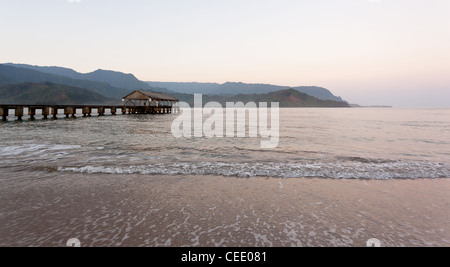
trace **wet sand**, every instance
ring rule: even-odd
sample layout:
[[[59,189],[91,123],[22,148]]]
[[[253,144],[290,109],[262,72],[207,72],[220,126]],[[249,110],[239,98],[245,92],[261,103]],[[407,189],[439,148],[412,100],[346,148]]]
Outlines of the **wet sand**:
[[[26,171],[0,175],[0,246],[64,246],[69,238],[78,238],[83,246],[259,246],[291,247],[296,246],[365,246],[368,239],[377,238],[386,246],[450,246],[450,179],[388,180],[363,180],[240,178],[201,176],[87,175],[44,171],[37,178],[29,179]]]

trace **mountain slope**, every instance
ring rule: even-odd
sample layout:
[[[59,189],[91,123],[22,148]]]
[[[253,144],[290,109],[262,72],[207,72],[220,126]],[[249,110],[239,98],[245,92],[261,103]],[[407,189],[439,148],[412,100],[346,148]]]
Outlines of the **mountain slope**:
[[[193,83],[159,82],[146,82],[151,86],[156,86],[163,87],[176,92],[181,93],[192,94],[196,93],[210,95],[225,95],[248,94],[264,94],[288,89],[291,87],[285,86],[281,86],[266,84],[251,84],[227,82],[223,84],[211,83]],[[328,100],[343,101],[342,98],[335,96],[328,90],[322,87],[310,86],[292,87],[296,90],[323,100]]]
[[[293,89],[311,96],[313,96],[323,100],[325,100],[344,101],[341,97],[337,96],[335,96],[332,92],[327,89],[321,87],[313,86],[301,86],[299,87],[293,87]]]
[[[37,105],[42,104],[100,104],[117,104],[117,100],[107,98],[90,90],[47,82],[43,83],[24,83],[4,86],[0,88],[0,104],[33,104]]]
[[[78,74],[77,72],[71,69],[62,67],[55,67],[57,66],[49,67],[43,67],[31,65],[23,64],[6,63],[2,65],[4,65],[13,67],[30,69],[41,72],[53,74],[68,77],[74,79],[79,79]]]
[[[147,84],[138,80],[133,74],[125,74],[120,72],[103,70],[100,69],[93,72],[85,74],[81,74],[79,79],[83,78],[89,80],[109,83],[110,85],[131,90],[150,90],[150,86]]]
[[[0,74],[0,86],[2,86],[16,83],[18,82],[6,76]]]
[[[9,63],[0,65],[0,85],[11,84],[25,82],[49,82],[77,87],[90,89],[107,97],[119,99],[133,90],[139,90],[159,92],[173,94],[176,92],[189,94],[200,93],[205,95],[226,96],[230,96],[239,94],[244,95],[252,95],[265,94],[289,89],[289,87],[266,84],[249,84],[228,82],[224,84],[212,83],[188,83],[166,82],[149,82],[145,83],[137,79],[134,75],[113,71],[99,70],[85,74],[79,73],[71,69],[58,67],[44,67],[21,64],[13,64]],[[293,87],[297,91],[322,100],[330,100],[343,102],[342,98],[335,96],[328,90],[324,88],[312,86]]]
[[[115,98],[119,99],[128,94],[131,90],[126,89],[122,88],[113,87],[107,83],[104,83],[86,80],[73,79],[68,77],[47,73],[40,72],[35,70],[4,65],[0,63],[0,84],[14,84],[26,82],[35,82],[33,83],[49,82],[58,84],[62,84],[70,86],[89,89],[106,97]]]
[[[213,94],[224,94],[228,95],[243,94],[262,94],[284,90],[288,89],[291,87],[273,85],[267,84],[253,84],[237,83],[227,82],[219,87]],[[301,86],[292,88],[298,91],[323,100],[329,100],[342,101],[342,98],[335,96],[328,90],[324,88],[313,86]]]
[[[139,80],[132,74],[126,74],[121,72],[105,70],[100,69],[93,72],[85,74],[77,72],[72,69],[60,67],[50,67],[36,66],[24,64],[16,64],[8,63],[4,65],[10,66],[29,69],[45,73],[53,74],[63,76],[74,79],[81,80],[86,80],[104,83],[108,83],[110,85],[114,87],[121,88],[129,90],[144,90],[149,91],[170,92],[163,88],[153,88],[148,84]]]
[[[47,81],[90,89],[108,97],[120,98],[133,90],[139,90],[159,92],[172,94],[176,92],[190,94],[198,93],[206,95],[225,95],[248,94],[264,94],[288,89],[291,87],[266,84],[251,84],[228,82],[223,84],[213,83],[193,83],[171,82],[143,82],[137,79],[134,75],[100,69],[90,73],[83,74],[67,68],[57,67],[45,67],[22,64],[17,64],[7,63],[2,66],[15,67],[22,70],[32,70],[41,73],[41,76],[34,73],[24,73],[27,79],[8,76],[2,78],[2,71],[0,68],[0,86],[6,84],[12,84],[15,79],[18,82],[40,82]],[[342,98],[335,96],[327,89],[321,87],[311,86],[299,86],[292,89],[323,100],[328,100],[343,101]],[[42,77],[44,75],[52,75],[54,76]],[[65,80],[61,78],[63,77],[72,80]]]
[[[185,94],[215,94],[211,92],[216,92],[217,90],[221,85],[217,83],[208,83],[188,82],[147,82],[150,86],[155,87],[161,87],[166,88],[174,92]]]
[[[323,100],[316,97],[312,96],[291,88],[292,89],[283,90],[267,93],[268,94],[236,95],[229,98],[234,99],[241,99],[241,101],[268,102],[279,102],[281,107],[349,107],[347,102],[332,100]]]
[[[244,102],[242,103],[254,102],[258,104],[260,102],[265,102],[269,103],[274,102],[279,102],[280,106],[285,108],[288,107],[350,107],[348,103],[343,101],[327,100],[323,100],[303,93],[291,88],[292,89],[282,90],[265,94],[242,94],[231,96],[207,95],[203,95],[203,104],[214,101],[220,103],[224,108],[227,102]],[[191,94],[184,94],[178,93],[172,95],[180,100],[189,103],[193,108],[194,102],[194,96]]]

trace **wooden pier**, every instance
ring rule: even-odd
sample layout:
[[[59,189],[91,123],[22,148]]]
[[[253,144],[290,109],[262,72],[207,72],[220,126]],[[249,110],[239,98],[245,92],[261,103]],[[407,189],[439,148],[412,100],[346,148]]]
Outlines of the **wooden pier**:
[[[12,105],[0,105],[0,116],[4,122],[7,120],[9,115],[15,115],[19,121],[24,117],[24,110],[27,109],[29,118],[33,120],[36,116],[36,111],[41,111],[40,113],[44,119],[48,119],[50,117],[56,119],[59,114],[64,114],[66,118],[72,117],[76,117],[77,114],[82,114],[85,117],[91,116],[95,110],[98,116],[104,116],[108,110],[112,115],[116,115],[119,110],[123,114],[166,114],[177,113],[179,112],[178,99],[171,96],[159,93],[136,91],[123,98],[123,105],[20,105],[16,104]],[[9,113],[12,109],[13,113]]]
[[[9,116],[15,116],[20,121],[24,116],[28,115],[30,119],[34,120],[37,114],[42,115],[43,119],[53,118],[56,119],[58,115],[63,114],[66,118],[75,117],[79,114],[85,117],[90,117],[95,111],[98,116],[104,116],[108,111],[111,115],[115,115],[119,113],[124,114],[168,114],[178,112],[178,109],[172,106],[144,107],[128,107],[121,105],[117,105],[113,106],[109,105],[0,105],[0,116],[3,121],[7,120]],[[28,110],[27,114],[23,111]]]

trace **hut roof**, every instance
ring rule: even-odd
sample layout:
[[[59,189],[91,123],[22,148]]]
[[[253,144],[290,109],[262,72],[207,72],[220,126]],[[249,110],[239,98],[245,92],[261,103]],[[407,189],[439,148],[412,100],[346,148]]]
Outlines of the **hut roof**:
[[[146,100],[151,99],[161,101],[179,101],[178,99],[172,96],[166,94],[153,92],[141,91],[134,91],[134,92],[124,97],[123,99],[140,100]]]

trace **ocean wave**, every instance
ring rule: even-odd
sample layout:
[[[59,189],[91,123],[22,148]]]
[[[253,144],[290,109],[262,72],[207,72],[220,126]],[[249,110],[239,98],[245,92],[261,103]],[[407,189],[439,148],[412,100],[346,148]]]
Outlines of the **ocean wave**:
[[[341,161],[362,162],[360,163],[392,163],[396,162],[395,160],[383,159],[374,159],[358,157],[339,156],[338,156],[335,158]]]
[[[430,162],[398,162],[366,163],[358,161],[353,162],[327,162],[305,163],[225,163],[211,162],[189,163],[158,164],[120,167],[96,166],[70,167],[59,167],[57,171],[92,174],[131,174],[154,175],[207,175],[233,177],[263,177],[286,178],[323,178],[346,179],[375,179],[379,180],[398,179],[441,178],[450,178],[450,166],[446,164]]]
[[[27,155],[32,155],[44,153],[48,151],[52,151],[71,150],[81,148],[81,146],[79,145],[59,145],[37,144],[23,144],[25,145],[20,145],[0,146],[0,156],[14,156],[26,154]]]

